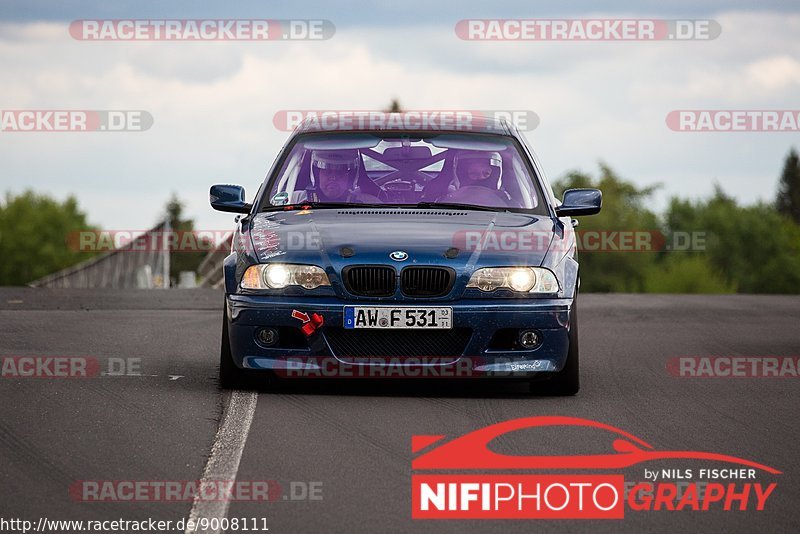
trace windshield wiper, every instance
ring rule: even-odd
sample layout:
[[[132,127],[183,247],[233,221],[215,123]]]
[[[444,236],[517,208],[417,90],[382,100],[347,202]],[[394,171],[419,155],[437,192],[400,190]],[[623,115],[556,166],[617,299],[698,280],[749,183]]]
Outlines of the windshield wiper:
[[[507,208],[499,207],[494,207],[457,203],[435,202],[421,202],[413,204],[373,203],[341,202],[302,202],[298,203],[278,206],[267,206],[261,212],[284,211],[288,211],[304,209],[334,209],[347,208],[351,209],[370,208],[409,208],[432,209],[460,209],[497,212],[498,211],[508,211]]]
[[[262,212],[273,211],[288,211],[302,209],[326,209],[349,208],[360,208],[365,207],[369,208],[380,207],[385,207],[381,204],[373,204],[350,202],[301,202],[299,203],[282,205],[278,206],[268,206],[263,209]]]
[[[420,202],[412,207],[421,208],[439,208],[462,209],[485,211],[508,211],[507,208],[499,207],[493,207],[459,203],[437,202]]]

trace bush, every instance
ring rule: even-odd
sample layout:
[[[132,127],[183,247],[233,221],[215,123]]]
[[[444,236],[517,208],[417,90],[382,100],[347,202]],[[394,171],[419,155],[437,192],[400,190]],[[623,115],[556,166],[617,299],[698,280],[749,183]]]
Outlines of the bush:
[[[70,232],[94,229],[86,223],[86,216],[78,207],[77,200],[73,196],[61,203],[45,195],[38,195],[31,191],[27,191],[16,197],[7,192],[4,203],[0,204],[0,285],[23,285],[51,273],[70,266],[91,257],[94,253],[75,251],[68,246],[67,237]]]

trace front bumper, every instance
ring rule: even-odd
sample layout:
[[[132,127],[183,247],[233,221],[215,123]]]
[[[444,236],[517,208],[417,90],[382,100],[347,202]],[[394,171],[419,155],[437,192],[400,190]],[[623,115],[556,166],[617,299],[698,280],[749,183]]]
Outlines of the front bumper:
[[[569,348],[571,299],[477,299],[448,302],[415,303],[393,302],[392,306],[451,306],[453,310],[453,328],[470,332],[462,350],[455,349],[452,354],[433,358],[426,354],[409,353],[398,356],[353,357],[331,343],[333,329],[342,329],[345,305],[372,306],[387,306],[387,302],[346,302],[335,297],[318,298],[265,296],[230,294],[226,297],[229,336],[234,363],[240,368],[270,370],[287,377],[404,377],[526,377],[560,371],[564,366]],[[511,331],[535,328],[541,335],[541,345],[528,350],[517,347],[497,347],[496,338],[499,330]],[[256,332],[266,326],[289,334],[292,341],[284,346],[268,347],[256,341]],[[306,318],[315,314],[324,321],[318,327]],[[403,330],[401,335],[414,336],[415,330]]]

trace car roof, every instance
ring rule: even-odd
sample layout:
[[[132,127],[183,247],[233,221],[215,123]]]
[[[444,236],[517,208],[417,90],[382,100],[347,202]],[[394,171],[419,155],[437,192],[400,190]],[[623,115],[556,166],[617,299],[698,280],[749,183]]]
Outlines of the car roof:
[[[325,112],[319,115],[308,115],[296,128],[292,136],[308,133],[367,132],[381,133],[395,131],[411,131],[459,133],[477,133],[503,135],[519,137],[518,129],[506,119],[492,117],[473,111],[442,110],[434,111],[384,112],[374,111]]]

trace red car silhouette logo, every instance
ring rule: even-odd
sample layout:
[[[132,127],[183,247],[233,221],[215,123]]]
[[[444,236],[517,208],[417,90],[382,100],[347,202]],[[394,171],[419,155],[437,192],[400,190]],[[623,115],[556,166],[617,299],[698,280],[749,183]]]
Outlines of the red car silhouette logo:
[[[474,431],[437,446],[412,460],[412,470],[493,470],[526,469],[590,469],[605,470],[626,468],[637,464],[656,460],[681,459],[719,461],[763,470],[772,474],[781,474],[781,472],[765,465],[733,456],[708,452],[692,451],[660,451],[639,438],[613,426],[581,418],[558,416],[537,416],[511,420],[491,425]],[[488,448],[489,442],[506,433],[522,429],[548,426],[591,427],[609,431],[617,435],[612,444],[614,453],[586,455],[542,456],[514,456],[496,453]],[[418,435],[412,437],[412,451],[416,453],[444,439],[444,435]]]

